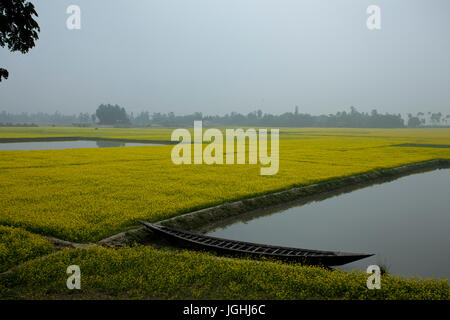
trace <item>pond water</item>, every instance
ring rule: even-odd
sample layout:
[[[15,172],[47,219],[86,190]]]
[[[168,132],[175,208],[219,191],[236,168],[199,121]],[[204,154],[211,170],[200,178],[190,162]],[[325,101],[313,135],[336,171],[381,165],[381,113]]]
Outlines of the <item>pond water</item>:
[[[212,236],[245,241],[303,248],[364,253],[374,253],[375,256],[339,267],[345,270],[360,269],[365,271],[369,265],[374,264],[387,267],[389,273],[398,275],[442,278],[450,279],[450,169],[443,169],[407,176],[396,180],[333,196],[324,200],[311,202],[282,209],[275,213],[259,213],[258,217],[244,216],[247,221],[235,221],[227,226],[222,225],[207,234]]]
[[[0,151],[23,150],[48,150],[63,149],[86,148],[94,148],[117,147],[122,147],[145,146],[152,146],[163,145],[165,144],[145,143],[139,143],[120,141],[111,141],[99,140],[95,141],[89,140],[76,140],[72,141],[56,141],[24,142],[4,143],[0,143]]]

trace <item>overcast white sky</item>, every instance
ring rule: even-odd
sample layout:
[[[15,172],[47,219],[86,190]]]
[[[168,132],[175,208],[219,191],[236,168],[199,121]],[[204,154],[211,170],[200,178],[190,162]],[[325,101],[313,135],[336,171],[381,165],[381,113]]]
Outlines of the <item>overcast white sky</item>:
[[[35,48],[25,55],[0,48],[0,66],[10,70],[10,79],[0,83],[0,110],[15,112],[59,111],[65,113],[94,112],[100,103],[118,104],[135,113],[143,110],[183,114],[199,111],[205,114],[222,114],[232,111],[247,113],[256,109],[272,113],[292,112],[297,104],[301,111],[314,114],[333,113],[354,106],[363,112],[376,108],[381,112],[414,113],[421,111],[439,111],[450,114],[450,0],[412,0],[198,0],[33,0],[38,12],[41,32]],[[80,5],[82,30],[67,30],[66,25],[66,8],[71,4]],[[371,3],[381,7],[381,30],[369,31],[366,26],[366,9]]]

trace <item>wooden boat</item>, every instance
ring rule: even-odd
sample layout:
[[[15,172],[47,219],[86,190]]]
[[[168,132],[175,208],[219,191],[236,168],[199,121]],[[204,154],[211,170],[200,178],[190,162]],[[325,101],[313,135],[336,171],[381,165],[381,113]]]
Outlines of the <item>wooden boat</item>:
[[[138,221],[157,235],[165,239],[176,243],[180,245],[206,250],[210,250],[222,253],[237,255],[262,256],[297,262],[307,265],[338,266],[372,256],[374,254],[363,254],[327,251],[303,249],[259,244],[219,238],[193,233],[143,221]]]

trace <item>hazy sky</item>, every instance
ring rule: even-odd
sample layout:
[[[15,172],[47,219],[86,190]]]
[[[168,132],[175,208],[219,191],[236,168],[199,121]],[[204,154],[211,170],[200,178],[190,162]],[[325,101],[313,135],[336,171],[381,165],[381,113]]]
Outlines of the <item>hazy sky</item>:
[[[450,0],[421,1],[405,0],[176,0],[34,0],[41,28],[40,38],[29,54],[11,53],[5,48],[0,48],[0,66],[10,70],[10,79],[0,83],[0,110],[15,112],[59,111],[65,113],[93,112],[100,103],[118,104],[135,113],[143,110],[183,114],[199,111],[205,114],[222,114],[232,111],[246,113],[258,109],[272,113],[292,112],[297,104],[301,111],[315,114],[332,113],[354,106],[363,112],[376,108],[381,112],[414,113],[421,111],[439,111],[450,114]],[[71,3],[81,7],[81,30],[67,30],[66,25],[66,9]],[[381,30],[371,31],[366,28],[367,8],[371,3],[381,7]]]

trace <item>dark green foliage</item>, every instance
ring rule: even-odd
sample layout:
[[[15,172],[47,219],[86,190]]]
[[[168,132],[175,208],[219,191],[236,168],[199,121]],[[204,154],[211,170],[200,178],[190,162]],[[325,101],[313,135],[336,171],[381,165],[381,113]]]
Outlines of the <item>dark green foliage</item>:
[[[421,122],[419,118],[417,117],[410,117],[408,120],[408,127],[414,127],[412,128],[419,127],[421,124]]]
[[[327,115],[318,115],[318,116],[302,113],[298,113],[298,107],[294,113],[288,112],[279,115],[263,114],[261,110],[257,110],[246,115],[234,112],[221,116],[204,116],[200,113],[196,113],[189,115],[177,116],[172,113],[165,114],[157,113],[153,113],[151,124],[171,127],[178,126],[192,126],[194,120],[203,120],[205,126],[260,126],[283,127],[335,127],[358,128],[399,128],[404,127],[404,122],[400,115],[390,114],[380,114],[374,109],[371,114],[358,112],[353,106],[350,112],[345,111]]]
[[[33,4],[24,0],[0,0],[0,46],[4,47],[7,46],[10,51],[18,51],[24,54],[26,53],[35,46],[35,40],[39,39],[38,34],[40,30],[38,23],[32,18],[39,15],[36,12]],[[7,79],[9,75],[7,70],[0,68],[0,82],[3,78]]]
[[[96,115],[100,122],[100,124],[112,125],[121,124],[129,124],[130,122],[127,116],[125,109],[117,105],[109,105],[111,104],[103,105],[103,104],[98,107],[96,111]]]

